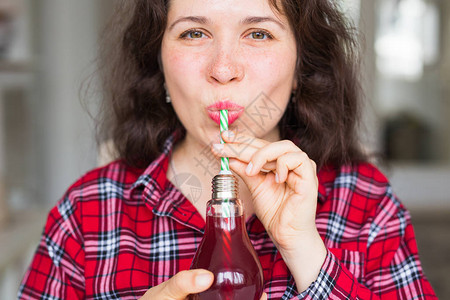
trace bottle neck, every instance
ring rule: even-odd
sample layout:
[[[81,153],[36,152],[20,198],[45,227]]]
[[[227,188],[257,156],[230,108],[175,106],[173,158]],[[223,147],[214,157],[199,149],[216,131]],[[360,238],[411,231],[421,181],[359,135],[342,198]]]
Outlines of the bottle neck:
[[[230,218],[239,217],[244,215],[243,207],[240,199],[236,198],[229,199],[213,199],[207,202],[207,209],[206,213],[207,217],[226,218]]]
[[[231,174],[226,174],[220,173],[213,178],[212,183],[212,199],[208,202],[207,209],[207,216],[214,217],[220,217],[225,218],[238,217],[243,216],[243,207],[238,197],[238,182],[235,176]]]
[[[234,198],[227,201],[220,199],[213,199],[209,201],[207,205],[206,224],[207,230],[209,235],[221,235],[221,232],[227,231],[232,234],[237,232],[241,232],[245,231],[244,213],[243,208],[239,199]]]

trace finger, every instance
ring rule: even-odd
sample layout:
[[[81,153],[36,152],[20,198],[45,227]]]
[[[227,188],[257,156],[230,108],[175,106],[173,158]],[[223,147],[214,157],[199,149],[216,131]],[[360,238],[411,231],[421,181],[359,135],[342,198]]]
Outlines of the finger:
[[[245,144],[230,144],[213,144],[211,149],[214,155],[222,157],[237,158],[244,162],[248,162],[254,154],[258,149],[251,145]]]
[[[255,176],[247,176],[246,172],[247,164],[238,160],[232,157],[229,161],[229,165],[232,170],[241,178],[250,190],[252,192],[254,192],[254,189],[259,186],[261,182],[265,181],[269,184],[271,183],[275,183],[275,175],[271,172],[267,174],[261,174],[263,173],[258,174]]]
[[[191,270],[180,272],[173,277],[167,281],[167,286],[165,290],[167,297],[171,297],[175,299],[183,299],[192,293],[198,293],[207,289],[212,284],[214,275],[210,272],[205,270]]]
[[[212,144],[211,149],[212,153],[217,157],[223,157],[236,158],[244,162],[248,163],[252,157],[258,149],[250,145],[242,144]],[[267,162],[261,169],[262,172],[267,172],[276,170],[276,162]]]
[[[302,152],[292,141],[286,140],[282,140],[269,144],[258,150],[255,153],[250,160],[248,169],[247,170],[247,175],[251,176],[257,174],[266,163],[277,160],[281,156],[289,152]]]
[[[185,299],[189,294],[193,294],[201,292],[209,288],[213,281],[214,277],[212,273],[206,270],[200,269],[192,270],[181,271],[165,282],[147,291],[142,299],[171,299],[178,300]]]
[[[267,300],[268,298],[267,299],[267,294],[264,292],[261,297],[260,300]]]
[[[245,179],[249,176],[246,176],[245,172],[247,165],[247,164],[235,158],[230,158],[229,161],[229,165],[232,170],[239,176],[243,179],[246,184],[248,185],[248,183]]]
[[[276,173],[277,175],[278,183],[285,182],[288,176],[289,171],[292,171],[304,179],[312,179],[316,178],[316,170],[315,163],[311,160],[309,158],[305,152],[291,152],[284,154],[277,159]]]
[[[310,160],[314,170],[315,175],[316,173],[315,179],[316,177],[316,185],[320,184],[319,183],[318,181],[317,170],[317,165],[315,161],[311,159],[312,160]]]
[[[260,148],[265,146],[266,145],[270,143],[262,139],[260,139],[250,135],[244,134],[240,132],[228,130],[221,133],[221,135],[223,139],[226,143],[235,143],[240,144],[251,145],[256,148]]]

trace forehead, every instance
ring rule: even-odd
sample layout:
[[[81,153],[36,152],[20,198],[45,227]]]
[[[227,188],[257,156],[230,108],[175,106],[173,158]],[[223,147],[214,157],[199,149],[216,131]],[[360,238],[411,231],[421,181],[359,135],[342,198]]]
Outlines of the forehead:
[[[269,0],[170,0],[168,19],[181,15],[203,15],[212,18],[215,16],[226,16],[228,17],[237,16],[260,15],[275,16],[280,19],[282,16],[272,5]]]

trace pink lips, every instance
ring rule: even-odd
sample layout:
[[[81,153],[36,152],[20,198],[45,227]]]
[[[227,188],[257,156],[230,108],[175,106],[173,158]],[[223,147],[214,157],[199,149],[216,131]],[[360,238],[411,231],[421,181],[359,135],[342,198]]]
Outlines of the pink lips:
[[[230,125],[237,120],[244,111],[244,107],[237,104],[231,101],[227,100],[225,101],[219,101],[207,107],[207,111],[209,116],[212,120],[218,124],[220,124],[220,110],[227,109],[228,111],[228,119],[229,125]]]

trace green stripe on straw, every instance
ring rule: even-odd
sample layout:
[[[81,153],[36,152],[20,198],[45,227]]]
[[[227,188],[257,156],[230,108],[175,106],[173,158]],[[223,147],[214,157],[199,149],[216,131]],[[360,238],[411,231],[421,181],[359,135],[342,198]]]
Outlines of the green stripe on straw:
[[[226,109],[224,110],[220,110],[220,133],[221,133],[228,130],[228,110]],[[227,157],[221,157],[221,171],[230,172],[229,163],[229,158]],[[221,145],[225,143],[220,134]]]

